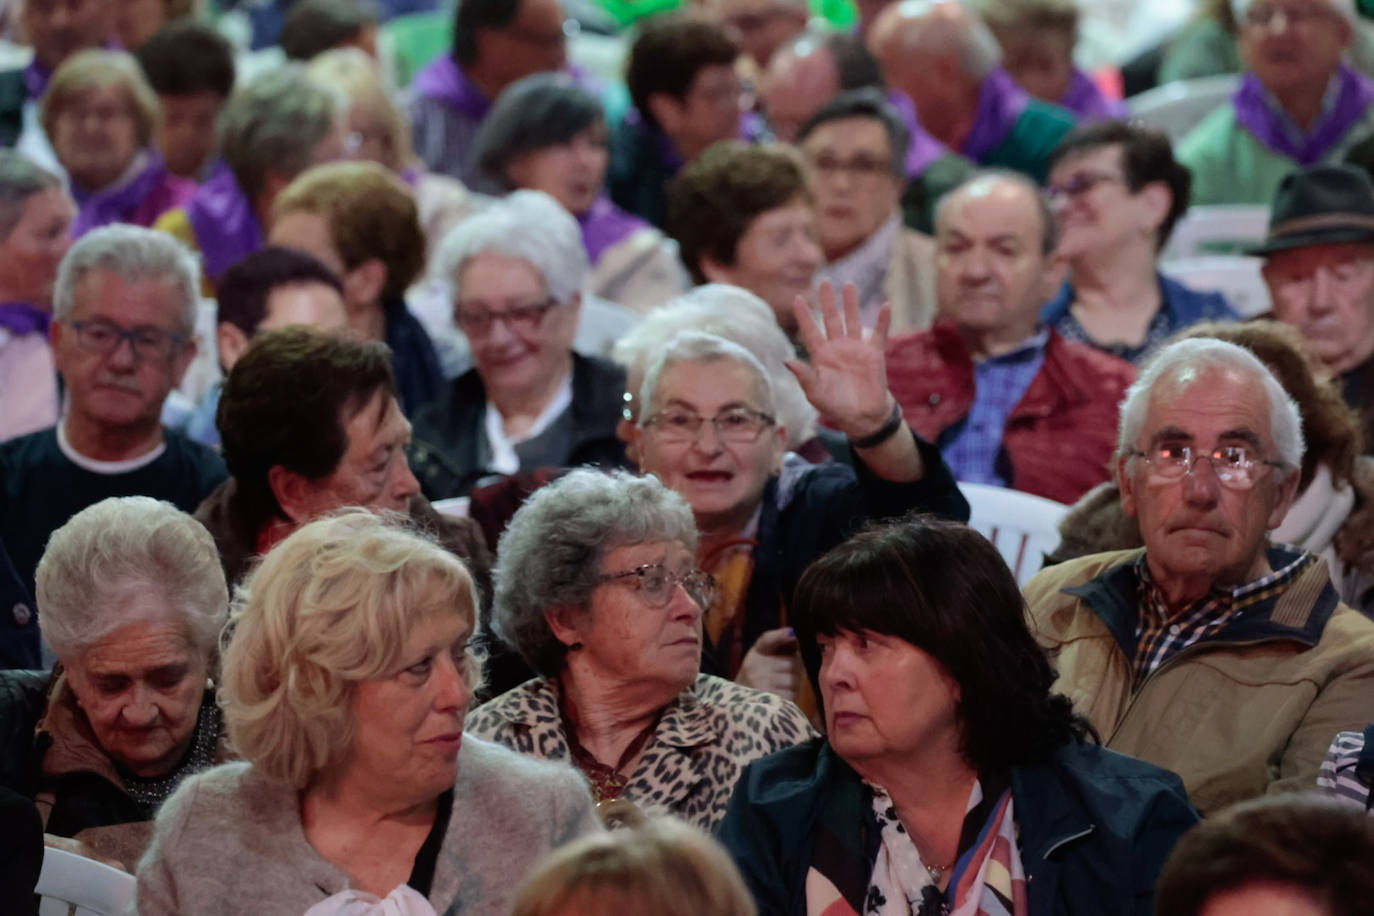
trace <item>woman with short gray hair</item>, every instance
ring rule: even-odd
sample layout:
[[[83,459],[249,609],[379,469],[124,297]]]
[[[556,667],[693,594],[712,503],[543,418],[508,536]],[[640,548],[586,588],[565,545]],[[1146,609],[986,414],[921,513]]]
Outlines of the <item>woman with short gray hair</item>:
[[[540,676],[477,708],[468,719],[468,732],[534,756],[571,761],[586,777],[605,818],[627,805],[676,816],[708,830],[720,822],[739,773],[747,762],[810,738],[813,733],[802,711],[779,697],[700,673],[703,614],[714,594],[714,580],[695,566],[696,530],[689,505],[655,478],[579,468],[536,492],[516,514],[501,539],[495,575],[494,627]]]
[[[72,192],[80,209],[72,231],[74,238],[100,226],[123,222],[148,228],[167,210],[185,204],[198,190],[195,181],[172,174],[153,142],[162,115],[160,102],[134,57],[123,51],[92,49],[77,53],[60,64],[43,96],[40,119],[57,157],[70,179]]]
[[[171,234],[202,254],[206,281],[212,284],[229,268],[262,246],[276,192],[309,167],[343,157],[343,120],[345,101],[341,94],[309,77],[304,65],[286,64],[260,74],[236,91],[220,112],[217,128],[223,163],[184,206],[170,210],[154,226]]]
[[[576,218],[591,267],[587,291],[640,312],[678,295],[690,285],[675,244],[655,228],[612,203],[604,188],[609,156],[606,117],[601,101],[563,74],[546,73],[525,77],[502,92],[474,139],[473,159],[487,175],[507,190],[528,189],[545,191]]]
[[[451,290],[454,320],[469,342],[475,367],[457,378],[445,393],[416,413],[412,467],[430,499],[464,496],[484,476],[590,464],[601,467],[624,467],[624,447],[615,435],[625,375],[607,360],[574,352],[573,341],[582,307],[588,261],[574,219],[548,195],[537,191],[519,191],[477,213],[451,231],[437,252],[435,273]]]
[[[43,633],[60,664],[47,679],[20,672],[0,672],[0,783],[34,798],[49,834],[79,839],[131,867],[141,855],[148,833],[140,826],[186,777],[228,757],[213,686],[217,641],[227,615],[228,591],[214,542],[203,526],[168,503],[144,497],[109,498],[79,512],[53,534],[38,566],[36,589]]]

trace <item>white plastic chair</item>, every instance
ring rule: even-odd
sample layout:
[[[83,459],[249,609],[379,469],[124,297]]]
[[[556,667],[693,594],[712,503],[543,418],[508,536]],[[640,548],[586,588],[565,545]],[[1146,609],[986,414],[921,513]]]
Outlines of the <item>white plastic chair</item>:
[[[1270,209],[1263,205],[1217,205],[1192,207],[1177,223],[1161,256],[1164,261],[1210,255],[1235,255],[1266,239]]]
[[[1260,258],[1240,256],[1206,256],[1159,263],[1160,270],[1166,275],[1191,288],[1202,291],[1216,291],[1222,293],[1233,308],[1244,318],[1251,318],[1268,312],[1272,306],[1268,289],[1261,272],[1262,262]]]
[[[48,847],[45,852],[36,892],[40,898],[39,916],[67,916],[74,911],[75,916],[121,916],[133,912],[136,895],[136,881],[132,875],[113,867],[65,850]]]
[[[984,484],[960,483],[959,488],[969,503],[971,511],[969,525],[983,535],[998,549],[1020,585],[1024,585],[1041,569],[1044,555],[1059,545],[1060,537],[1057,526],[1070,507],[1049,499],[1015,490]]]
[[[1225,74],[1189,80],[1176,81],[1154,88],[1127,100],[1132,118],[1164,131],[1175,144],[1218,106],[1225,103],[1235,93],[1241,78],[1238,74]]]

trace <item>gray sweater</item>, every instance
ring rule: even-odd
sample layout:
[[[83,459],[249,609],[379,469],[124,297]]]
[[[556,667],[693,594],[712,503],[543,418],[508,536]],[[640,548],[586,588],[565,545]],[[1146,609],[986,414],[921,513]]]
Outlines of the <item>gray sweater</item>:
[[[294,916],[350,885],[347,876],[321,857],[306,840],[299,814],[298,793],[291,786],[257,776],[250,764],[227,763],[187,780],[158,812],[154,839],[138,870],[138,912],[143,916],[164,914]],[[583,778],[571,768],[531,759],[469,735],[462,742],[451,817],[436,865],[429,901],[438,914],[506,914],[523,877],[543,854],[573,838],[600,829]]]

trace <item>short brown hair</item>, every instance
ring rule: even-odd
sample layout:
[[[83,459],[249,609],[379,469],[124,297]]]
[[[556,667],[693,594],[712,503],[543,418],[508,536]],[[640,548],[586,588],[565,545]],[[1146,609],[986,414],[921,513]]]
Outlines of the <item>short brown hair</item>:
[[[599,833],[568,844],[545,859],[527,879],[512,908],[512,916],[558,916],[570,912],[653,913],[663,916],[693,916],[705,912],[717,916],[755,916],[756,908],[734,863],[715,840],[693,827],[668,817],[626,829]]]
[[[633,104],[645,122],[659,128],[648,101],[656,94],[664,94],[679,101],[684,99],[700,71],[710,66],[732,65],[740,53],[739,47],[722,25],[696,17],[681,14],[658,17],[647,22],[629,50],[625,81]]]
[[[387,299],[399,299],[423,269],[426,241],[413,194],[403,182],[382,166],[371,162],[335,162],[310,169],[299,176],[278,195],[273,206],[274,221],[291,212],[309,212],[325,218],[334,244],[347,269],[351,270],[372,258],[380,259],[388,274],[381,294]]]
[[[385,343],[358,339],[303,326],[292,326],[260,334],[225,379],[216,417],[225,460],[249,515],[258,523],[282,512],[267,480],[271,467],[280,465],[313,481],[326,477],[338,467],[348,447],[345,421],[381,392],[396,396],[391,353]]]
[[[707,257],[726,266],[735,264],[738,242],[759,215],[797,200],[811,201],[804,165],[796,149],[780,144],[751,145],[740,140],[717,142],[683,170],[669,188],[666,227],[669,235],[679,242],[682,261],[697,283],[707,282],[700,263]]]
[[[1264,797],[1237,805],[1193,827],[1180,839],[1163,867],[1156,891],[1154,912],[1163,916],[1195,916],[1203,911],[1214,896],[1253,884],[1277,885],[1297,890],[1332,915],[1364,912],[1374,897],[1374,821],[1357,806],[1311,793]]]
[[[136,125],[139,146],[147,146],[161,117],[160,102],[135,58],[126,52],[98,49],[88,49],[75,54],[58,66],[41,101],[40,122],[48,136],[54,136],[55,123],[60,111],[78,95],[100,87],[115,86],[125,91]]]
[[[1218,338],[1249,350],[1266,365],[1299,408],[1305,445],[1299,487],[1300,491],[1308,486],[1318,466],[1325,464],[1331,473],[1333,485],[1339,486],[1351,479],[1356,458],[1364,452],[1363,433],[1359,417],[1346,403],[1333,382],[1320,380],[1313,372],[1299,330],[1289,325],[1267,319],[1247,322],[1208,322],[1192,325],[1181,337]]]

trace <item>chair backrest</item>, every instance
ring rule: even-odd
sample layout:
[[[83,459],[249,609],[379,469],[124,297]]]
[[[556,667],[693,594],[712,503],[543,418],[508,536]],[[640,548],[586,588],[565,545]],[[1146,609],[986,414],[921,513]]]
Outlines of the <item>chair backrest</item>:
[[[985,536],[999,551],[1019,584],[1023,585],[1040,570],[1044,555],[1058,546],[1060,537],[1057,526],[1068,510],[1067,506],[1049,499],[1011,489],[982,484],[962,483],[958,486],[970,505],[970,526]]]
[[[1258,258],[1241,256],[1206,256],[1159,263],[1160,270],[1169,277],[1191,288],[1202,291],[1212,290],[1222,293],[1230,304],[1242,317],[1249,318],[1264,314],[1270,310],[1271,302],[1268,289],[1261,272],[1262,261]]]
[[[40,898],[39,916],[66,916],[74,910],[75,916],[122,916],[133,911],[136,895],[136,881],[132,875],[113,867],[65,850],[49,847],[44,849],[44,858],[36,891]]]
[[[1233,95],[1240,82],[1239,74],[1224,74],[1189,80],[1175,81],[1139,94],[1128,100],[1132,118],[1163,130],[1175,144],[1209,114]]]
[[[1266,236],[1270,209],[1264,205],[1216,205],[1191,207],[1177,223],[1161,256],[1161,260],[1166,260],[1212,255],[1233,255],[1242,253],[1245,249],[1264,240]]]

